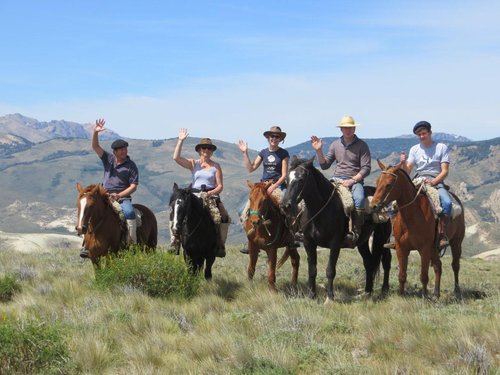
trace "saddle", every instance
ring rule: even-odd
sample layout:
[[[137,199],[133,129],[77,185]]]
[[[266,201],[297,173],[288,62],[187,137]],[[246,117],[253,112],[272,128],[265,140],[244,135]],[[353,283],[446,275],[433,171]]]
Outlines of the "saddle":
[[[126,224],[126,220],[121,206],[119,202],[117,201],[112,201],[110,200],[111,207],[112,207],[115,213],[119,216],[121,223],[122,223]],[[137,222],[137,228],[141,227],[142,221],[142,212],[136,208],[134,208],[135,213]]]
[[[214,199],[210,198],[207,194],[207,192],[202,191],[204,192],[193,192],[194,195],[202,199],[203,205],[204,207],[208,208],[210,214],[215,224],[217,225],[221,223],[221,217],[220,212]]]
[[[424,183],[422,178],[418,177],[413,180],[414,185],[419,189],[423,183],[422,190],[426,195],[433,209],[434,215],[437,220],[442,211],[442,207],[440,203],[439,194],[438,190],[434,187]],[[453,195],[452,198],[453,199],[452,206],[452,210],[451,217],[454,218],[460,215],[462,211],[461,206],[455,202]]]

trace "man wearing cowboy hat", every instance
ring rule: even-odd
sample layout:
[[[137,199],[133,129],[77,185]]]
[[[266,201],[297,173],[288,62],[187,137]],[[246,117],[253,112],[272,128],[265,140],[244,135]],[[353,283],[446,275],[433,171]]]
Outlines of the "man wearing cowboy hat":
[[[361,228],[364,223],[364,203],[365,197],[363,183],[364,179],[370,174],[371,168],[371,158],[370,151],[367,144],[355,135],[356,126],[359,126],[351,116],[343,116],[338,126],[342,132],[342,136],[338,139],[332,142],[325,157],[322,150],[323,144],[322,140],[315,135],[311,136],[311,141],[312,145],[315,150],[321,169],[325,170],[331,166],[333,162],[336,162],[335,172],[331,180],[340,182],[342,185],[351,190],[355,208],[351,214],[352,226],[352,231],[347,234],[344,240],[346,246],[354,249],[361,233]]]
[[[104,169],[103,186],[108,191],[110,199],[119,202],[127,223],[129,237],[128,244],[135,244],[137,241],[137,223],[131,195],[136,191],[139,181],[139,175],[137,166],[128,155],[128,143],[122,139],[115,140],[111,145],[113,151],[111,155],[100,146],[98,138],[98,134],[105,130],[105,119],[97,119],[92,134],[91,146],[103,163]],[[85,249],[82,249],[80,256],[86,258],[88,254]]]

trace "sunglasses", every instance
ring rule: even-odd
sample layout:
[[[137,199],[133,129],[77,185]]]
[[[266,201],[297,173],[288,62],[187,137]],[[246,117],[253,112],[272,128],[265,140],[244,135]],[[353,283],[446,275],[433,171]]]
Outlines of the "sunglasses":
[[[207,150],[212,150],[212,147],[208,146],[200,146],[201,149],[205,150],[209,149]]]
[[[268,138],[275,138],[279,139],[282,137],[278,135],[274,135],[272,134],[268,136],[270,137]]]

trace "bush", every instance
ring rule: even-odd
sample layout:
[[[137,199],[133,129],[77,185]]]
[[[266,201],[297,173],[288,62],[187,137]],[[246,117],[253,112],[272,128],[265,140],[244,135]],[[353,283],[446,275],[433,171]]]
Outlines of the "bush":
[[[147,253],[136,248],[132,251],[124,252],[109,258],[105,267],[96,271],[96,285],[101,288],[110,288],[116,286],[122,286],[135,288],[153,297],[174,298],[189,298],[193,296],[198,292],[202,279],[201,274],[193,275],[189,270],[182,257],[164,252]]]
[[[17,292],[21,291],[21,287],[14,276],[10,276],[8,275],[1,278],[0,279],[0,302],[7,302],[11,300],[12,300],[14,294]]]
[[[69,352],[63,339],[64,333],[61,326],[33,320],[29,321],[15,321],[9,318],[0,318],[0,374],[30,374],[34,373],[39,374],[61,374],[74,373],[76,368],[70,359]]]

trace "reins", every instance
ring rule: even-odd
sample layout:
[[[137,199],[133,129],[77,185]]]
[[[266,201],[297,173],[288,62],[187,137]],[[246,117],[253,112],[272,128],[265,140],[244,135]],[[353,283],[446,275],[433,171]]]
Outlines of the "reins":
[[[257,226],[263,226],[270,238],[272,235],[268,228],[268,226],[271,222],[271,220],[266,218],[264,214],[261,214],[259,210],[253,210],[249,209],[248,212],[249,217],[251,216],[249,215],[254,215],[258,217],[258,219],[257,223],[252,223],[254,227],[250,230],[255,230],[256,225]],[[279,227],[274,237],[271,241],[263,245],[266,246],[270,246],[277,242],[281,235],[281,230],[280,232]],[[269,210],[269,208],[266,212],[266,214]],[[248,234],[250,231],[246,233]]]
[[[384,203],[386,203],[390,194],[394,188],[396,184],[396,182],[399,176],[396,173],[387,171],[381,171],[382,174],[388,174],[392,176],[396,179],[387,193],[383,200]],[[398,206],[398,210],[400,210],[407,207],[411,205],[415,202],[423,188],[425,184],[423,183],[422,183],[416,193],[413,199],[409,202],[401,206]]]

